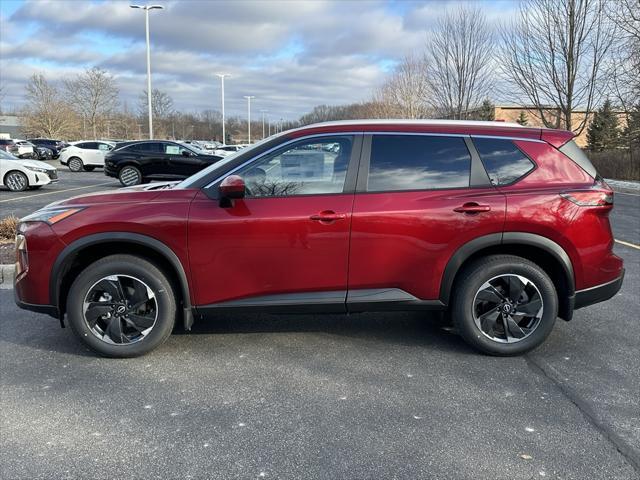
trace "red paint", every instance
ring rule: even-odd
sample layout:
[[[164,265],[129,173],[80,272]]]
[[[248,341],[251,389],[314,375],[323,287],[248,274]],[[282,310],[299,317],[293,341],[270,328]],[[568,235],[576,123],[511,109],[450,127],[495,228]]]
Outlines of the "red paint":
[[[233,207],[221,208],[217,202],[200,193],[192,202],[189,220],[189,249],[195,303],[201,305],[252,296],[285,293],[298,293],[323,290],[346,290],[350,224],[353,195],[327,195],[280,198],[259,198],[236,200]],[[330,210],[343,217],[338,219],[314,220],[310,217]]]
[[[51,268],[65,246],[88,235],[105,232],[130,232],[146,235],[163,243],[175,253],[188,276],[192,304],[198,306],[242,298],[273,294],[373,288],[400,288],[423,300],[438,299],[444,269],[454,252],[476,237],[505,231],[534,233],[549,238],[561,246],[571,258],[577,290],[608,282],[621,274],[622,261],[612,253],[613,240],[608,217],[611,206],[582,207],[560,196],[562,192],[594,188],[605,189],[555,148],[571,138],[568,132],[512,127],[502,124],[478,126],[446,124],[319,125],[296,130],[282,137],[282,141],[318,133],[381,132],[445,133],[518,137],[548,142],[517,141],[517,145],[537,164],[535,170],[513,185],[500,188],[483,188],[236,199],[224,206],[197,190],[158,190],[130,189],[86,195],[59,202],[60,206],[80,205],[89,207],[53,225],[29,222],[21,227],[27,239],[29,270],[16,281],[16,294],[22,301],[34,304],[51,304],[57,301],[48,297]],[[240,189],[238,181],[229,181],[229,188]]]

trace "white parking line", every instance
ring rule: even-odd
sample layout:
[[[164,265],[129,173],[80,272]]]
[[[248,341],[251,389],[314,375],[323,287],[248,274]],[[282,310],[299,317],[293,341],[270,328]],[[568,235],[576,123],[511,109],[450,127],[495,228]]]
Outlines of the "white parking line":
[[[638,245],[631,243],[615,239],[615,242],[626,246],[640,250],[640,245]]]
[[[66,192],[83,189],[106,185],[113,184],[113,182],[105,182],[103,183],[97,184],[67,189],[54,191],[22,196],[20,197],[3,200],[0,200],[0,203],[10,202],[13,201],[22,200],[39,196],[48,195]]]

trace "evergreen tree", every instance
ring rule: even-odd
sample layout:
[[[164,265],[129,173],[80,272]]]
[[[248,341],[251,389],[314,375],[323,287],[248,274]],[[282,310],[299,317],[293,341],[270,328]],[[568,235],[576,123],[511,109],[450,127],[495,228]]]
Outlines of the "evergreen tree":
[[[477,120],[494,121],[495,119],[495,106],[489,99],[485,99],[482,103],[480,107],[476,112],[474,116]]]
[[[527,114],[523,111],[520,111],[519,118],[515,121],[519,124],[523,126],[526,126],[528,123],[528,118]]]
[[[621,142],[624,147],[633,148],[640,148],[640,102],[630,112],[627,119],[627,124],[622,134]]]
[[[587,133],[588,149],[594,151],[600,151],[615,148],[619,145],[620,133],[618,129],[618,118],[614,110],[611,102],[608,98],[601,107],[595,112],[591,123],[588,128]]]

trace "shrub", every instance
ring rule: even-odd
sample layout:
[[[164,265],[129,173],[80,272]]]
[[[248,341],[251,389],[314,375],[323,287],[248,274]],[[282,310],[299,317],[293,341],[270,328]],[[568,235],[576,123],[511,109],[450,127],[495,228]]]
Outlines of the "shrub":
[[[14,240],[17,232],[17,227],[19,219],[15,216],[11,215],[0,220],[0,240]]]
[[[640,149],[633,149],[629,150],[621,149],[616,149],[612,150],[607,150],[599,152],[586,152],[598,172],[602,177],[607,178],[621,180],[631,180],[640,181]]]

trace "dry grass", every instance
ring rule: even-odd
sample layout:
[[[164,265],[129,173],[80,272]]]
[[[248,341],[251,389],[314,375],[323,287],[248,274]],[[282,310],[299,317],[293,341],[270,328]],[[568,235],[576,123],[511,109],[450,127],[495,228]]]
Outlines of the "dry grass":
[[[600,175],[605,178],[620,180],[640,180],[640,149],[624,150],[618,149],[599,152],[587,152],[591,161]]]
[[[17,227],[19,219],[15,216],[11,215],[0,220],[0,241],[14,241],[17,231]]]

